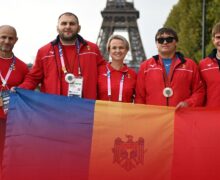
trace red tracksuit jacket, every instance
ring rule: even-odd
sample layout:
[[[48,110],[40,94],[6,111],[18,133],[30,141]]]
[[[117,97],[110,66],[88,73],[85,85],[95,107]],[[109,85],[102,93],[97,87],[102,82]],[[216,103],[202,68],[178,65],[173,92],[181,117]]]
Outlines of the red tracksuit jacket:
[[[138,75],[136,89],[136,95],[135,102],[144,104],[168,106],[176,106],[179,102],[183,101],[187,102],[189,106],[202,106],[204,98],[205,92],[204,85],[201,79],[197,65],[192,59],[184,58],[182,54],[176,52],[176,56],[172,60],[169,74],[166,79],[165,75],[165,69],[161,57],[155,56],[146,61],[142,63]],[[173,91],[173,95],[167,99],[163,94],[164,87],[167,87],[166,82]]]
[[[203,79],[205,84],[206,90],[205,106],[210,107],[220,107],[220,93],[219,95],[220,89],[220,67],[217,61],[216,56],[217,51],[215,48],[210,55],[204,59],[200,61],[200,62],[199,66],[202,78]]]
[[[7,82],[7,87],[2,87],[2,81],[0,85],[1,90],[9,90],[11,87],[16,86],[17,86],[22,83],[25,78],[25,76],[28,72],[29,71],[27,66],[24,62],[17,58],[16,59],[15,64],[15,68],[13,69]],[[5,78],[11,64],[12,63],[12,59],[6,59],[0,58],[0,71],[3,78]],[[0,108],[0,118],[2,119],[6,119],[6,117],[4,113],[2,108]]]
[[[61,95],[61,82],[63,81],[61,78],[63,72],[61,66],[61,62],[58,50],[58,46],[59,36],[57,39],[50,43],[39,49],[37,55],[35,62],[30,72],[26,77],[24,82],[18,87],[28,89],[35,89],[39,83],[41,84],[40,89],[43,92],[52,94],[56,94]],[[97,95],[97,87],[98,69],[98,65],[105,64],[105,60],[102,57],[98,48],[96,44],[86,41],[80,36],[78,34],[78,39],[80,43],[79,58],[75,58],[75,60],[79,60],[81,70],[83,79],[83,89],[82,96],[83,98],[96,99]],[[78,65],[78,62],[73,63]]]
[[[122,97],[122,102],[133,102],[134,95],[135,93],[136,77],[136,73],[133,69],[129,68],[125,65],[124,66],[122,69],[118,70],[113,69],[110,64],[109,62],[107,65],[104,65],[99,67],[98,86],[98,98],[99,100],[103,100],[118,101],[119,99],[119,92],[120,82],[123,75],[124,73],[124,79]],[[108,92],[107,77],[107,73],[108,69],[110,70],[111,78],[111,97],[108,97]]]

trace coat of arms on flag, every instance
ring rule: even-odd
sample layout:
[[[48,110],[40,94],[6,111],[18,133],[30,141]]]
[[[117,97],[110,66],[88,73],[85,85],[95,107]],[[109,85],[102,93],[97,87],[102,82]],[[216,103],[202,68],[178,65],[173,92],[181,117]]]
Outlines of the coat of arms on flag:
[[[113,163],[117,163],[127,171],[129,171],[136,167],[138,164],[143,165],[144,163],[144,155],[147,150],[145,150],[144,138],[140,137],[139,137],[137,141],[134,141],[132,135],[126,135],[127,139],[127,141],[123,141],[120,137],[117,137],[114,142],[114,147],[112,150],[114,155],[113,156]]]

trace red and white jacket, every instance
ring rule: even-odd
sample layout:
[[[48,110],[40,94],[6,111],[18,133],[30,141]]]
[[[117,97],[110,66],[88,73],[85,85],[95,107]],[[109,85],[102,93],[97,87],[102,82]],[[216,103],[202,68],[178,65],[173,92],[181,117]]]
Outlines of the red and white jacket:
[[[37,55],[35,62],[30,72],[26,77],[24,82],[19,86],[20,88],[31,89],[35,89],[39,83],[41,84],[40,89],[43,92],[53,94],[61,95],[62,89],[63,73],[61,63],[60,57],[58,49],[59,35],[55,40],[39,49]],[[79,53],[77,54],[79,57],[74,59],[76,60],[75,65],[79,64],[82,73],[83,81],[83,89],[82,96],[83,98],[96,99],[97,95],[97,86],[98,70],[98,66],[106,63],[101,54],[96,44],[86,41],[82,37],[78,35],[78,39],[80,44]],[[80,59],[77,63],[76,59]]]
[[[119,101],[119,96],[120,82],[122,78],[123,74],[124,76],[123,86],[122,95],[122,102],[133,102],[134,94],[135,94],[136,78],[137,77],[136,72],[132,69],[127,67],[127,65],[124,65],[120,70],[116,70],[108,63],[109,64],[105,65],[99,67],[98,85],[98,99],[101,100]],[[111,95],[109,98],[108,93],[108,78],[107,73],[109,69],[110,73]]]
[[[2,82],[1,80],[0,87],[1,91],[8,90],[12,87],[15,86],[17,86],[22,83],[25,78],[25,76],[28,72],[29,70],[27,65],[22,61],[16,57],[15,64],[15,66],[11,72],[10,76],[9,77],[7,82],[7,86],[2,87]],[[5,78],[12,63],[13,59],[13,58],[8,59],[0,58],[0,71],[1,75],[5,80]],[[6,119],[6,116],[1,106],[0,108],[0,119]]]
[[[136,94],[135,103],[139,103],[153,105],[171,106],[175,106],[182,101],[187,102],[189,106],[202,106],[205,94],[204,84],[203,83],[200,76],[197,64],[193,60],[186,58],[184,58],[182,54],[177,52],[175,56],[172,60],[170,71],[168,76],[166,75],[166,71],[162,61],[161,57],[157,55],[143,62],[141,65],[138,75],[136,87]],[[165,87],[170,87],[173,91],[173,95],[168,98],[163,95],[163,91]]]
[[[215,48],[210,55],[204,59],[200,61],[199,66],[202,78],[205,84],[206,91],[205,106],[208,107],[220,107],[220,69],[220,65],[217,60],[216,57],[217,50]]]

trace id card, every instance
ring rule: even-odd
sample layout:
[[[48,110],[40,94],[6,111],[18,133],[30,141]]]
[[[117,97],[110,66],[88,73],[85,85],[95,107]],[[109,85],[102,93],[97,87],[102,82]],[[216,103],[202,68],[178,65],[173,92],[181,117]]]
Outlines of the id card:
[[[73,83],[69,83],[68,90],[68,96],[76,96],[81,98],[82,97],[83,83],[83,77],[76,77]]]
[[[8,90],[6,91],[2,91],[1,94],[1,99],[3,104],[2,104],[5,115],[6,113],[7,115],[9,104],[10,95],[9,97],[9,91]]]

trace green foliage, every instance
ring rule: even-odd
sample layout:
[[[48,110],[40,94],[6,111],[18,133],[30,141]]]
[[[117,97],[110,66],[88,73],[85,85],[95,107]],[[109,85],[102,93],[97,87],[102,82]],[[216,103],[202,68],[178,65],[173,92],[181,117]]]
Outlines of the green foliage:
[[[179,0],[179,2],[174,6],[169,15],[164,25],[166,27],[171,27],[177,31],[179,39],[178,48],[179,52],[180,51],[187,57],[191,58],[198,62],[202,57],[202,16],[203,0]],[[211,32],[212,28],[215,23],[220,22],[220,0],[206,0],[206,24],[205,43],[206,55],[212,51],[213,47],[211,37]]]

